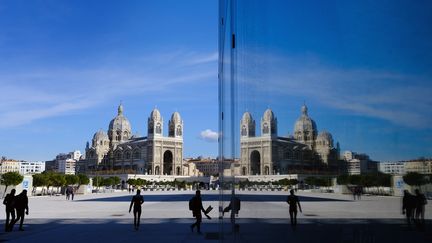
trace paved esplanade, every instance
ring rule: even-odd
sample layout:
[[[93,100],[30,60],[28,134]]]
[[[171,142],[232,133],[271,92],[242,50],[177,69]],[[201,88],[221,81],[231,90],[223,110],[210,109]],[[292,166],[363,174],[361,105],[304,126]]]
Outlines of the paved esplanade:
[[[127,212],[132,194],[121,192],[107,194],[77,195],[75,201],[66,201],[64,196],[42,197],[29,197],[30,214],[26,218],[24,232],[15,231],[10,233],[0,232],[0,242],[72,242],[76,243],[91,242],[198,242],[211,240],[219,229],[218,218],[218,193],[214,191],[202,191],[204,208],[211,204],[215,209],[210,213],[212,220],[203,219],[202,235],[190,232],[189,225],[194,221],[188,207],[188,201],[194,193],[193,191],[172,192],[151,192],[143,191],[144,200],[140,231],[133,230],[133,215]],[[361,201],[353,201],[351,196],[345,195],[298,192],[304,213],[299,213],[297,230],[293,231],[289,224],[288,206],[285,201],[287,192],[252,192],[247,191],[238,193],[242,201],[240,215],[237,221],[240,225],[240,233],[236,235],[228,234],[224,237],[227,241],[235,239],[239,242],[386,242],[432,242],[431,218],[432,214],[432,204],[430,200],[426,208],[427,229],[423,232],[408,229],[401,213],[401,198],[391,197],[363,196]],[[226,230],[229,231],[229,214],[226,214]],[[3,212],[2,225],[5,217]]]

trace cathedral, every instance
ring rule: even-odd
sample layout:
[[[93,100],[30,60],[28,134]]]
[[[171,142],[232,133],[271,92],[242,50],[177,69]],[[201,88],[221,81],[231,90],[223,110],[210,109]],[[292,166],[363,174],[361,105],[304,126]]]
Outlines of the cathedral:
[[[339,143],[334,147],[332,135],[328,132],[324,131],[318,133],[317,127],[315,121],[310,118],[308,114],[308,109],[305,104],[301,109],[301,114],[294,126],[294,135],[285,137],[278,136],[277,129],[277,119],[271,109],[267,109],[264,113],[260,123],[260,136],[256,136],[255,129],[256,125],[254,120],[249,112],[245,112],[242,117],[240,127],[240,159],[239,163],[240,175],[278,175],[299,173],[330,172],[337,170],[339,155]]]
[[[178,112],[173,113],[168,123],[168,136],[163,136],[163,118],[156,107],[150,114],[148,121],[148,135],[144,137],[136,135],[132,135],[131,125],[129,121],[124,115],[123,106],[120,104],[118,108],[118,115],[109,123],[108,133],[102,130],[99,131],[94,134],[91,145],[87,141],[86,152],[86,170],[94,170],[107,169],[128,171],[132,171],[139,174],[158,175],[183,175],[183,120]]]

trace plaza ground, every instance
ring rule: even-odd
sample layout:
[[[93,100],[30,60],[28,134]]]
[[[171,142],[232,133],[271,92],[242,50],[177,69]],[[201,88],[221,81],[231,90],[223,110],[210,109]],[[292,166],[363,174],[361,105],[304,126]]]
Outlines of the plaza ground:
[[[219,195],[217,191],[203,191],[203,207],[210,205],[215,208],[210,214],[213,220],[203,219],[202,235],[190,232],[189,225],[194,222],[191,213],[188,209],[188,200],[194,195],[193,191],[146,192],[144,192],[145,201],[142,214],[141,227],[139,231],[133,230],[133,215],[128,213],[131,195],[126,192],[108,193],[76,196],[75,201],[66,201],[64,196],[29,197],[30,214],[26,218],[24,232],[15,231],[8,233],[0,232],[0,242],[93,242],[134,242],[138,241],[153,242],[199,242],[223,240],[227,242],[339,242],[432,242],[431,220],[432,216],[432,201],[427,204],[425,217],[428,221],[424,231],[408,228],[401,213],[401,198],[395,197],[365,196],[359,201],[353,201],[351,196],[347,195],[302,192],[298,192],[303,210],[298,216],[299,225],[294,231],[289,224],[288,206],[285,201],[287,192],[259,192],[243,191],[237,193],[242,201],[240,213],[237,222],[240,226],[240,233],[231,234],[229,215],[225,217],[223,227],[218,219]],[[217,235],[221,226],[224,231],[224,236]],[[225,198],[229,201],[229,192]],[[3,212],[2,225],[5,217]]]

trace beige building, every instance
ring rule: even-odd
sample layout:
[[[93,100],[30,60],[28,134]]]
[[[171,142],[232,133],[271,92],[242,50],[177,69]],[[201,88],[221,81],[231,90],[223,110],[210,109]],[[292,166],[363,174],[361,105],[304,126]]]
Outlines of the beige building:
[[[5,159],[7,160],[2,160],[0,163],[0,174],[6,173],[9,172],[20,172],[20,161],[14,160],[9,160]]]
[[[87,142],[85,163],[88,170],[105,169],[129,171],[140,174],[157,175],[183,175],[183,121],[177,111],[173,113],[168,123],[168,136],[164,136],[164,121],[158,109],[154,109],[149,115],[148,122],[147,136],[132,135],[132,130],[130,122],[124,115],[123,107],[121,104],[118,108],[118,115],[109,123],[108,133],[102,130],[94,134],[91,146]]]
[[[409,161],[405,162],[405,172],[407,173],[412,172],[416,172],[422,174],[432,174],[432,160],[426,160],[422,161]]]
[[[278,135],[278,122],[276,117],[271,109],[267,109],[264,113],[260,125],[260,136],[257,136],[255,131],[256,123],[249,112],[245,112],[241,120],[240,129],[240,175],[273,175],[299,173],[306,173],[314,171],[331,170],[337,171],[339,152],[339,146],[338,142],[334,147],[334,142],[331,134],[325,131],[319,133],[315,121],[310,118],[308,114],[308,108],[304,105],[301,109],[301,114],[294,126],[294,136],[283,137]]]

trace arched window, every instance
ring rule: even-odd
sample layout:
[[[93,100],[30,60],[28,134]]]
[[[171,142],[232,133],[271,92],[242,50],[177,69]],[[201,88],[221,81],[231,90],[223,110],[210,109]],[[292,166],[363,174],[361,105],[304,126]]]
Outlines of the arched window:
[[[162,131],[161,127],[161,124],[159,123],[157,123],[156,128],[156,132],[157,134],[161,134],[161,129]]]
[[[264,123],[263,128],[263,134],[268,134],[269,132],[269,128],[267,123]]]
[[[178,125],[177,128],[177,136],[182,136],[182,130],[180,125]]]
[[[242,128],[241,132],[241,136],[247,136],[247,129],[245,125],[243,125]]]
[[[139,159],[140,157],[140,155],[139,151],[135,151],[134,154],[134,159]]]
[[[246,167],[243,167],[242,170],[242,175],[246,175],[246,169],[247,171]]]

